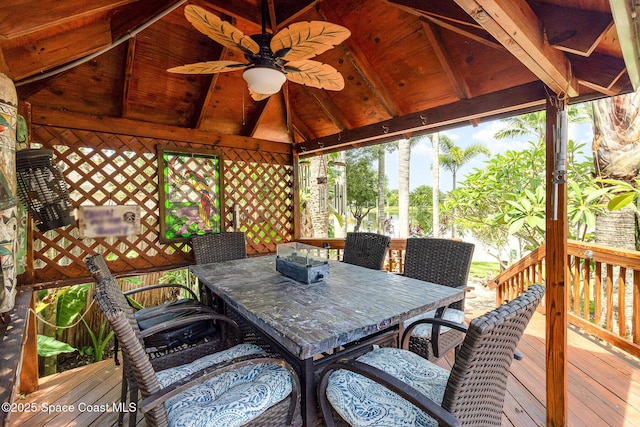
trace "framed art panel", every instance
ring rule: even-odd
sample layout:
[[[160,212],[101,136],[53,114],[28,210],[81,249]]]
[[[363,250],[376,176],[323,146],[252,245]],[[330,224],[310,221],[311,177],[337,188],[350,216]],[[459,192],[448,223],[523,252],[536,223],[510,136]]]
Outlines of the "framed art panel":
[[[223,162],[221,156],[213,152],[186,148],[158,147],[159,202],[160,206],[160,235],[159,239],[161,243],[169,243],[188,240],[193,235],[221,232],[222,206],[222,168]]]

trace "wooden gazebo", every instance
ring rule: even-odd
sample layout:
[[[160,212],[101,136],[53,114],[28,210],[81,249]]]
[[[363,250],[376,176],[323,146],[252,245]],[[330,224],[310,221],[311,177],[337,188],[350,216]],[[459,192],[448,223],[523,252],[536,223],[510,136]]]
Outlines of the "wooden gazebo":
[[[103,252],[117,274],[133,274],[183,266],[194,262],[187,241],[162,238],[159,210],[163,196],[158,174],[159,153],[170,152],[193,156],[216,155],[222,165],[220,228],[226,230],[241,224],[247,231],[250,254],[273,252],[277,242],[299,238],[299,204],[297,186],[297,159],[544,109],[547,113],[547,177],[551,185],[554,166],[554,126],[564,105],[632,92],[640,85],[638,32],[634,2],[627,0],[442,0],[438,1],[392,0],[267,0],[266,31],[273,34],[298,21],[328,21],[346,27],[352,34],[343,43],[313,58],[332,66],[344,76],[345,86],[341,91],[322,90],[288,81],[278,93],[254,102],[240,71],[203,75],[170,74],[165,70],[184,64],[216,60],[244,61],[242,54],[218,44],[194,28],[183,14],[186,4],[199,5],[249,35],[261,33],[261,0],[100,0],[96,1],[6,0],[0,4],[0,71],[16,84],[19,113],[26,119],[30,146],[52,149],[69,186],[73,206],[136,205],[140,207],[141,234],[121,238],[85,237],[75,224],[44,232],[28,226],[24,272],[17,278],[24,292],[88,281],[82,261],[91,252]],[[553,220],[550,192],[547,225],[547,425],[564,425],[567,417],[566,323],[566,187],[558,184],[557,220]]]

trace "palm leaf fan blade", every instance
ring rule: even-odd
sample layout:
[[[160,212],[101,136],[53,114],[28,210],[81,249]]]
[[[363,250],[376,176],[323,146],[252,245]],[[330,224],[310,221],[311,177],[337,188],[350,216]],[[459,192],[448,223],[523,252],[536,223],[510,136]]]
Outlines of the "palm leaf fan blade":
[[[262,94],[249,90],[250,95],[253,100],[256,101],[260,101],[268,98],[272,95],[268,94]]]
[[[341,43],[348,38],[351,34],[349,30],[339,25],[322,21],[312,21],[308,22],[298,22],[293,24],[277,33],[272,39],[270,43],[271,50],[283,59],[289,61],[297,61],[311,58],[328,50]]]
[[[285,74],[288,80],[300,84],[321,89],[339,91],[344,88],[344,78],[335,68],[330,65],[322,63],[318,61],[306,60],[301,61],[294,61],[288,62],[285,66]]]
[[[237,70],[246,68],[247,64],[235,61],[207,61],[179,66],[168,69],[167,71],[172,73],[191,74],[212,74]]]
[[[229,23],[220,19],[217,15],[211,13],[200,7],[192,5],[185,6],[185,16],[190,23],[199,31],[225,47],[234,50],[239,50],[245,53],[257,54],[260,49],[259,45],[252,39],[248,36],[246,36],[238,29]]]

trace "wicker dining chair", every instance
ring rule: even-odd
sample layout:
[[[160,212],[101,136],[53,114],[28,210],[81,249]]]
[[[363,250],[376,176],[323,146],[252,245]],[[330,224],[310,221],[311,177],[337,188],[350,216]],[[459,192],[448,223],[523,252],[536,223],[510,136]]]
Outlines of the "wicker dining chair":
[[[244,258],[247,257],[245,233],[243,232],[235,231],[233,232],[210,233],[201,235],[196,235],[191,238],[191,244],[194,254],[196,264],[203,264],[215,262],[220,262]]]
[[[245,233],[237,230],[232,232],[211,233],[200,235],[196,235],[191,237],[191,244],[195,260],[198,265],[203,264],[228,261],[245,258],[247,257]],[[207,289],[200,286],[200,300],[219,311],[221,310],[221,302],[210,293]]]
[[[178,365],[165,369],[159,369],[153,365],[144,348],[143,341],[145,331],[141,331],[123,297],[118,285],[113,278],[106,277],[97,282],[95,298],[99,306],[121,344],[124,366],[135,377],[143,399],[137,407],[144,415],[148,426],[190,425],[195,426],[217,425],[234,426],[246,425],[255,426],[267,426],[302,425],[300,409],[300,385],[294,370],[282,359],[272,357],[255,345],[243,343],[199,358],[190,363]],[[218,321],[225,321],[224,316],[215,315]]]
[[[213,353],[240,341],[241,337],[238,326],[232,320],[220,315],[212,309],[200,303],[197,299],[195,293],[185,286],[177,284],[163,284],[147,286],[124,292],[121,289],[102,256],[98,253],[85,258],[86,266],[96,283],[106,282],[110,285],[111,298],[119,304],[120,310],[130,314],[137,328],[141,329],[145,344],[145,352],[155,369],[163,369],[191,362],[205,355]],[[185,298],[135,311],[128,297],[133,294],[160,288],[176,288],[188,291],[191,298]],[[121,408],[125,407],[128,391],[130,404],[136,405],[138,400],[138,390],[137,383],[131,372],[125,367],[123,371],[121,393]],[[158,346],[159,337],[169,334],[177,338],[172,345]],[[115,343],[114,361],[118,364],[118,351],[119,341],[116,336]],[[129,427],[135,426],[136,420],[135,413],[129,413]],[[118,419],[118,425],[123,425],[124,413],[121,409]],[[195,335],[186,339],[187,332],[195,332]],[[176,336],[175,331],[180,331],[182,336]]]
[[[351,232],[346,234],[345,244],[342,261],[351,264],[377,270],[382,270],[384,266],[384,262],[390,243],[390,238],[389,236],[366,232]]]
[[[459,288],[466,288],[475,245],[470,243],[451,239],[429,238],[409,238],[406,245],[403,275],[409,277],[450,287]],[[432,361],[436,361],[451,350],[459,347],[464,338],[464,334],[459,331],[437,325],[423,324],[414,330],[409,343],[409,350],[422,356]],[[406,321],[406,325],[423,318],[440,317],[458,323],[464,323],[464,299],[452,304],[448,307],[442,307],[417,316]]]
[[[338,362],[325,368],[321,375],[318,392],[321,408],[327,427],[336,425],[369,426],[500,426],[508,376],[516,347],[526,327],[544,295],[544,287],[536,284],[515,299],[471,321],[470,325],[459,324],[442,319],[427,319],[420,321],[438,323],[466,332],[465,339],[450,372],[406,349],[390,348],[373,349],[355,360]]]

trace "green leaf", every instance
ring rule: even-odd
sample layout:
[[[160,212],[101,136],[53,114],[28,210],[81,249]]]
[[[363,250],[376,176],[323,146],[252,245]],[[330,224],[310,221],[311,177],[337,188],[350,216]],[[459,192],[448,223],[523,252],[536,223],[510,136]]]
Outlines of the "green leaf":
[[[87,294],[91,284],[84,284],[80,285],[73,285],[65,294],[58,298],[57,315],[57,321],[56,319],[57,326],[63,327],[71,325],[84,308],[86,303]]]
[[[621,209],[630,204],[634,199],[636,195],[635,192],[630,192],[626,193],[622,193],[612,198],[609,202],[607,206],[609,210],[613,211]]]
[[[51,337],[46,336],[42,335],[37,335],[37,352],[39,356],[44,357],[52,357],[62,353],[71,353],[77,350],[68,344],[57,340]]]
[[[525,221],[524,217],[519,219],[510,224],[509,229],[509,234],[513,234],[517,233],[523,226]]]

